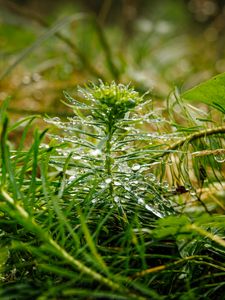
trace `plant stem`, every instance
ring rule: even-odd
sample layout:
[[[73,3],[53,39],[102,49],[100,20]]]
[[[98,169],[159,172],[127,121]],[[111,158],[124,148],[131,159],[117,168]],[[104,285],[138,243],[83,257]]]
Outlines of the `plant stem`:
[[[133,279],[138,277],[142,277],[152,273],[156,273],[167,269],[187,261],[193,261],[198,263],[200,261],[200,263],[203,257],[202,255],[193,255],[191,256],[185,257],[181,259],[174,261],[174,262],[162,265],[161,265],[144,270],[136,273],[132,275],[133,276],[129,278]],[[199,261],[198,260],[199,258]]]
[[[111,143],[112,135],[113,134],[109,133],[107,138],[106,145],[106,154],[105,169],[108,176],[111,176],[112,175],[111,164]]]
[[[221,126],[219,127],[206,129],[206,130],[199,131],[191,134],[187,136],[175,143],[168,147],[166,150],[174,150],[182,146],[187,142],[190,142],[199,138],[212,135],[215,134],[225,133],[225,126]],[[168,153],[163,153],[163,157],[166,154]]]
[[[197,139],[208,136],[216,134],[224,134],[225,132],[225,126],[221,126],[219,127],[211,128],[193,133],[185,137],[169,146],[164,150],[166,151],[152,158],[151,161],[155,161],[156,159],[161,158],[171,153],[171,151],[175,150],[182,146],[186,143],[189,143]]]
[[[111,143],[113,135],[113,126],[112,122],[109,116],[107,127],[107,132],[106,130],[107,136],[105,151],[106,155],[105,164],[105,169],[106,173],[109,178],[112,176],[112,168],[111,147],[112,147]],[[110,195],[113,196],[113,183],[111,182],[110,181],[109,186]]]
[[[210,239],[220,245],[225,248],[225,240],[221,237],[215,234],[211,233],[195,224],[191,224],[187,226],[188,228],[189,229],[190,229],[197,232],[204,237],[206,237]]]

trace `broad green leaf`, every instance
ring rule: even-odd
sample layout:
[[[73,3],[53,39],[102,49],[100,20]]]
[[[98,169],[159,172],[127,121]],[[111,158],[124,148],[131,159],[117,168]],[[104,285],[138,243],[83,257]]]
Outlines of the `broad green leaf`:
[[[207,104],[211,105],[225,113],[225,73],[222,73],[208,80],[183,93],[182,96],[184,99],[194,101],[201,101]]]

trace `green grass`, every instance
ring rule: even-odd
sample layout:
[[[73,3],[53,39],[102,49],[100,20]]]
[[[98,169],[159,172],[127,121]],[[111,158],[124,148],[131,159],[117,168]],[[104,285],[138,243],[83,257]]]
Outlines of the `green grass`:
[[[204,112],[185,105],[179,97],[172,99],[168,107],[169,118],[156,113],[147,95],[141,95],[129,86],[100,82],[81,89],[78,101],[65,92],[69,107],[73,108],[74,116],[63,119],[46,117],[45,121],[50,125],[49,130],[34,130],[32,141],[29,146],[24,143],[34,120],[32,116],[11,125],[7,116],[7,100],[1,108],[0,236],[0,299],[22,299],[170,299],[220,299],[225,283],[224,198],[224,173],[222,160],[215,159],[217,154],[224,155],[224,130],[222,112],[218,112],[221,122],[212,119],[204,121]],[[22,126],[24,126],[20,144],[16,147],[10,137]],[[177,119],[176,111],[180,112],[181,124]]]
[[[207,41],[207,28],[194,36],[187,35],[188,18],[184,6],[168,1],[165,6],[155,4],[151,21],[147,14],[134,20],[132,31],[124,31],[112,24],[104,24],[104,19],[97,20],[88,13],[79,13],[77,8],[71,8],[64,18],[50,22],[35,12],[13,4],[3,8],[0,29],[2,35],[0,56],[7,58],[1,64],[1,100],[9,93],[13,98],[3,101],[0,110],[0,300],[122,299],[176,299],[183,300],[224,299],[225,269],[224,213],[225,209],[224,136],[225,132],[223,90],[224,73],[180,95],[179,89],[184,89],[224,68],[220,43]],[[29,114],[15,122],[15,116],[11,113]],[[66,86],[63,103],[58,100]],[[135,88],[123,84],[131,81]],[[153,92],[145,94],[146,90],[153,87]],[[9,32],[12,37],[13,44],[9,44]],[[79,82],[83,88],[74,90]],[[84,85],[90,79],[96,83]],[[190,100],[195,101],[194,106],[188,104]],[[174,91],[167,95],[175,85]]]

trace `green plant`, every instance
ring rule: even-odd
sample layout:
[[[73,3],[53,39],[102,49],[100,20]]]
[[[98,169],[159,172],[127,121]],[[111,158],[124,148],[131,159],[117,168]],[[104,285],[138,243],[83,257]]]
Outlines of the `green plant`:
[[[0,294],[1,299],[111,299],[218,299],[225,284],[224,279],[225,272],[224,233],[223,198],[213,192],[214,200],[210,201],[209,191],[206,200],[202,197],[203,189],[221,188],[224,184],[221,163],[215,160],[214,156],[223,145],[224,127],[221,125],[207,128],[208,120],[196,118],[204,112],[186,107],[178,96],[170,100],[169,119],[162,118],[153,110],[152,103],[129,86],[120,84],[100,82],[79,90],[83,99],[76,100],[67,93],[64,94],[74,111],[74,117],[69,117],[63,121],[58,118],[45,118],[46,122],[54,126],[50,133],[34,131],[32,144],[26,149],[24,142],[35,117],[28,117],[10,126],[6,113],[8,101],[1,107],[0,216],[0,233],[1,244],[0,275],[1,279]],[[20,125],[25,127],[18,147],[14,149],[10,136]],[[184,118],[180,124],[171,110],[179,110],[179,118]]]
[[[116,204],[127,221],[127,216],[123,206],[142,206],[146,208],[155,215],[161,217],[165,214],[173,211],[172,207],[169,202],[163,198],[164,188],[156,179],[154,175],[148,172],[148,161],[152,155],[158,152],[156,145],[148,144],[148,141],[153,141],[155,136],[137,127],[144,122],[153,122],[157,121],[153,111],[143,116],[141,112],[149,102],[147,101],[129,86],[112,84],[105,84],[101,82],[99,85],[93,85],[86,89],[80,91],[86,102],[79,102],[73,99],[69,94],[65,93],[66,98],[71,102],[75,113],[74,117],[65,122],[60,121],[58,118],[46,119],[47,122],[55,125],[65,132],[65,137],[51,136],[59,140],[61,144],[57,149],[59,156],[54,157],[53,165],[64,165],[65,158],[70,154],[71,159],[68,165],[67,173],[70,174],[67,190],[81,175],[86,176],[85,181],[89,180],[88,194],[95,182],[95,189],[92,195],[92,201],[97,203],[106,202],[112,205]],[[161,137],[157,135],[156,140]]]

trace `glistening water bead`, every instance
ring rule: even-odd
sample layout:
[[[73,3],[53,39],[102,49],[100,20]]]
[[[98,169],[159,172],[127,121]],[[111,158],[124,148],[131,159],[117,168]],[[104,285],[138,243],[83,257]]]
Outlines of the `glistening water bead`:
[[[225,154],[217,154],[219,155],[215,155],[214,158],[216,162],[220,163],[224,163],[225,161]]]
[[[72,158],[68,165],[67,175],[71,175],[68,181],[76,192],[80,198],[83,192],[89,192],[92,182],[98,185],[96,190],[105,195],[101,201],[106,202],[108,195],[112,199],[115,207],[125,204],[132,204],[135,200],[137,205],[141,206],[146,210],[152,212],[155,216],[162,217],[163,214],[156,205],[155,200],[162,201],[162,197],[156,191],[156,184],[161,188],[160,184],[154,174],[149,172],[149,167],[153,167],[153,163],[146,165],[145,158],[152,155],[157,150],[153,149],[141,149],[137,146],[142,144],[146,141],[150,144],[160,139],[166,139],[167,135],[162,135],[157,132],[145,132],[139,125],[143,123],[163,121],[154,115],[152,109],[144,116],[141,111],[135,114],[135,110],[139,105],[143,106],[145,102],[141,95],[128,86],[112,84],[104,84],[102,81],[99,86],[95,85],[81,91],[86,100],[87,104],[80,104],[74,101],[76,117],[68,118],[68,122],[62,122],[58,117],[45,120],[63,130],[64,137],[59,139],[63,146],[57,150],[61,156],[60,165],[72,151]],[[84,186],[81,193],[79,185],[74,189],[76,180],[83,174],[88,174],[84,177],[88,184],[88,190],[86,191]],[[92,198],[92,203],[96,203],[96,194]],[[164,183],[163,187],[167,190],[168,184]],[[78,110],[85,108],[85,113]],[[52,135],[53,139],[57,139],[56,135]],[[155,163],[160,164],[157,160]]]
[[[134,171],[138,171],[141,167],[139,164],[135,164],[130,168]]]
[[[115,195],[114,200],[116,203],[119,203],[120,199],[117,195],[116,197]]]
[[[102,152],[100,149],[94,149],[90,151],[90,154],[93,156],[97,156],[95,157],[101,156]]]
[[[112,179],[111,178],[107,178],[105,181],[106,184],[110,184],[112,181]]]

